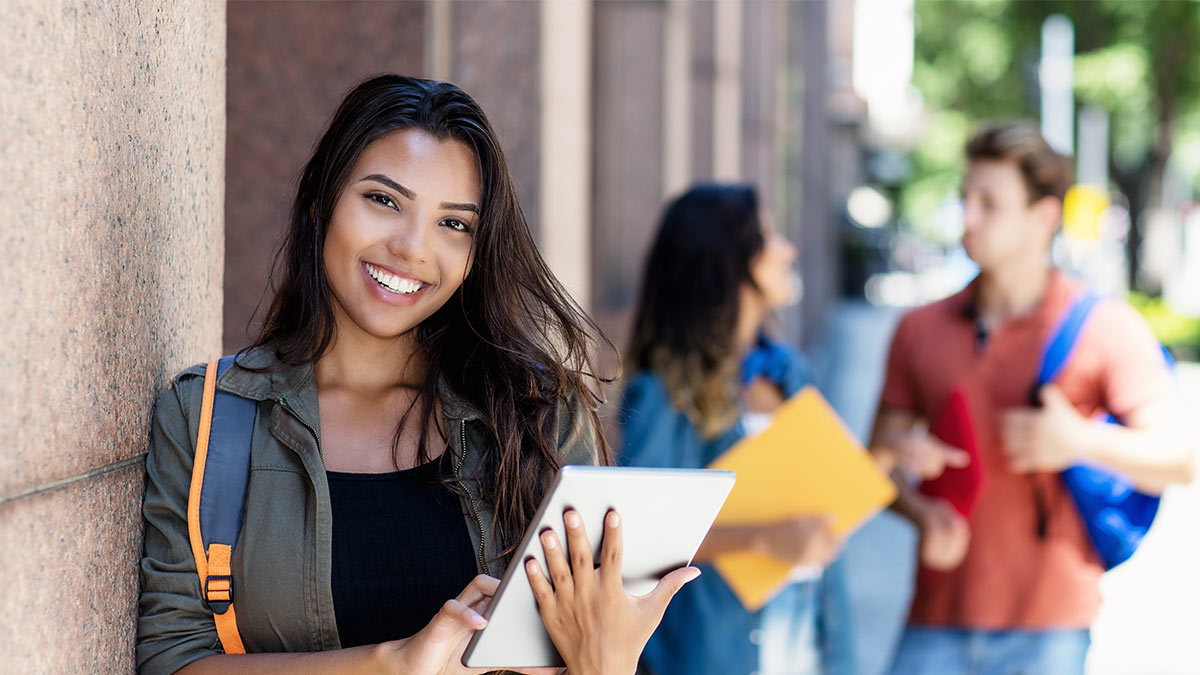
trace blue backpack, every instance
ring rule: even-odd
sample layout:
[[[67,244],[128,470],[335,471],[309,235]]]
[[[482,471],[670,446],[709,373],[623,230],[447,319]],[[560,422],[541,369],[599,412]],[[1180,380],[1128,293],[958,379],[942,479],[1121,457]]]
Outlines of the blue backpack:
[[[1129,559],[1154,521],[1161,498],[1137,491],[1129,479],[1100,465],[1080,463],[1064,470],[1061,476],[1086,526],[1090,539],[1108,570]],[[1084,323],[1101,298],[1091,292],[1085,292],[1073,301],[1045,347],[1037,384],[1038,388],[1053,381],[1058,375],[1070,356]],[[1167,367],[1174,366],[1170,354],[1163,348]],[[1109,415],[1108,422],[1120,424],[1119,420]]]

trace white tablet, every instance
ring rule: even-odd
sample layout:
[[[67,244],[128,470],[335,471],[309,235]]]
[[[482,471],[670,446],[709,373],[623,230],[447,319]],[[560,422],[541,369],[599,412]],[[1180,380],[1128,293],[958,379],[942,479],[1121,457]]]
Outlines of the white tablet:
[[[564,665],[543,625],[522,561],[533,556],[545,571],[547,567],[538,535],[550,527],[566,545],[562,515],[569,506],[580,513],[595,556],[598,560],[605,513],[614,508],[622,517],[623,575],[626,591],[638,596],[649,592],[665,574],[690,563],[734,484],[734,472],[702,469],[661,469],[618,467],[563,466],[515,552],[493,600],[485,614],[489,625],[474,634],[461,659],[465,667],[494,669]]]

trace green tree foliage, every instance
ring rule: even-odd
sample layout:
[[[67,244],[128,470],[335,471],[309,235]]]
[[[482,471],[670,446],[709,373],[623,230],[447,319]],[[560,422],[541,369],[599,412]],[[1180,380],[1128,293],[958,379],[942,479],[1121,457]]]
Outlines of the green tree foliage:
[[[930,110],[927,132],[914,152],[914,174],[901,192],[901,207],[910,222],[920,230],[931,233],[934,207],[955,189],[961,173],[961,149],[974,122],[999,118],[1039,118],[1037,75],[1042,22],[1056,12],[1072,19],[1076,34],[1075,88],[1078,102],[1100,105],[1110,113],[1114,181],[1134,207],[1135,223],[1142,207],[1153,206],[1161,190],[1163,169],[1174,148],[1200,149],[1200,8],[1200,0],[916,0],[917,29],[913,80]],[[1200,152],[1179,152],[1175,158],[1194,175],[1200,172]]]

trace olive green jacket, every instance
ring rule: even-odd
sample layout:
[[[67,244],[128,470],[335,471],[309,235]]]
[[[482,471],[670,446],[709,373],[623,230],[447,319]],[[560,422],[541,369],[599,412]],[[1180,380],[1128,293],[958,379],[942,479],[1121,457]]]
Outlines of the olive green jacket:
[[[232,561],[238,627],[247,652],[300,652],[340,648],[330,584],[332,519],[326,472],[321,452],[317,393],[311,365],[258,374],[234,365],[219,378],[217,388],[258,402],[242,531]],[[171,673],[200,658],[222,652],[212,614],[202,597],[187,530],[187,505],[204,380],[203,364],[180,373],[157,401],[153,417],[144,506],[145,530],[144,554],[140,564],[141,586],[136,654],[140,673]],[[481,498],[477,470],[484,450],[491,442],[472,407],[442,386],[440,390],[445,426],[451,438],[457,475],[468,495],[460,500],[480,572],[502,575],[507,561],[499,557],[491,533],[493,508]],[[598,438],[588,416],[578,405],[563,404],[557,412],[558,438],[564,464],[596,464]],[[275,364],[275,358],[268,348],[250,350],[239,362],[256,369]]]

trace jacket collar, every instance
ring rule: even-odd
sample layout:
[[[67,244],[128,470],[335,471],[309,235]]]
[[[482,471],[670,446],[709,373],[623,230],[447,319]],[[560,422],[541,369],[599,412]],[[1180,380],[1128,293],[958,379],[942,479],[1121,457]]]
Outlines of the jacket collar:
[[[253,348],[237,356],[236,363],[239,367],[229,367],[218,381],[218,388],[242,397],[261,401],[286,399],[287,403],[305,420],[314,423],[318,421],[317,392],[312,363],[272,370],[279,362],[272,345],[267,345]],[[481,416],[478,410],[451,388],[444,376],[438,382],[438,393],[446,420],[465,421],[475,419]]]

